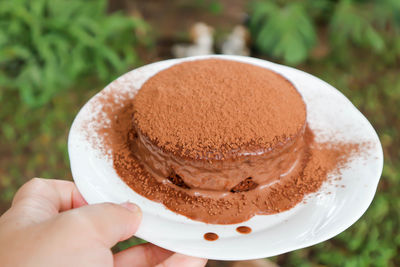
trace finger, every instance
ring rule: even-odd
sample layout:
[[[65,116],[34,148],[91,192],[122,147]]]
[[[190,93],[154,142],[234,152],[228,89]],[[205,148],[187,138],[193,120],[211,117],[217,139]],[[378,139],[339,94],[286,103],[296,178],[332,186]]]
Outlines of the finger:
[[[35,221],[39,222],[47,219],[59,213],[59,212],[82,206],[86,204],[86,202],[77,189],[74,183],[68,181],[48,179],[33,178],[19,189],[14,198],[12,204],[12,208],[17,211],[23,212],[23,213],[35,218]]]
[[[118,242],[130,238],[137,230],[141,221],[141,211],[139,207],[132,203],[125,203],[120,205],[109,203],[98,204],[85,206],[78,209],[71,210],[61,214],[58,219],[61,223],[60,227],[68,227],[72,228],[74,234],[85,234],[89,238],[97,242],[102,242],[106,247],[110,248]]]
[[[73,209],[76,208],[78,208],[84,206],[88,204],[81,194],[78,190],[79,189],[75,186],[72,193],[72,205],[71,205]]]
[[[205,266],[207,262],[207,259],[193,257],[184,255],[177,253],[176,253],[171,256],[164,261],[159,264],[155,266],[160,267],[169,267],[182,266],[201,267]]]
[[[135,266],[139,267],[154,266],[162,262],[172,255],[174,253],[172,252],[156,246],[150,243],[145,244],[137,245],[120,252],[114,255],[114,266],[117,267]]]

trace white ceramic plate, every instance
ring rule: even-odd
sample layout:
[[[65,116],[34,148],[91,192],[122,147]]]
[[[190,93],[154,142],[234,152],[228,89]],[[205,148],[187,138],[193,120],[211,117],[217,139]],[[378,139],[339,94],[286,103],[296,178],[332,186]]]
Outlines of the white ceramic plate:
[[[347,167],[342,170],[342,179],[331,183],[325,183],[317,194],[308,195],[306,202],[298,205],[291,210],[274,215],[258,215],[243,223],[235,225],[214,225],[191,220],[167,209],[161,204],[149,200],[131,190],[118,176],[112,166],[112,160],[104,156],[99,149],[89,143],[81,126],[84,120],[99,116],[100,106],[96,101],[99,95],[94,96],[79,112],[70,130],[68,144],[72,173],[77,186],[88,203],[111,202],[119,203],[127,201],[135,202],[143,209],[143,220],[136,236],[167,249],[188,255],[212,259],[227,260],[242,260],[269,257],[313,245],[331,238],[340,233],[356,222],[369,206],[374,196],[381,175],[383,164],[383,155],[381,145],[376,133],[368,121],[352,104],[348,99],[337,90],[320,79],[299,70],[255,58],[232,56],[204,56],[163,61],[141,67],[122,76],[107,86],[104,90],[111,91],[116,95],[129,91],[132,98],[136,90],[149,78],[161,70],[183,61],[208,58],[221,58],[250,63],[271,69],[281,74],[294,83],[302,95],[307,105],[308,121],[312,129],[322,131],[323,134],[317,137],[321,142],[324,137],[329,136],[331,141],[337,140],[358,142],[363,141],[370,142],[368,151],[355,157]],[[252,232],[247,235],[238,234],[235,229],[242,224],[252,228]],[[212,242],[204,240],[203,235],[207,232],[216,232],[220,238]],[[91,138],[97,138],[94,132]]]

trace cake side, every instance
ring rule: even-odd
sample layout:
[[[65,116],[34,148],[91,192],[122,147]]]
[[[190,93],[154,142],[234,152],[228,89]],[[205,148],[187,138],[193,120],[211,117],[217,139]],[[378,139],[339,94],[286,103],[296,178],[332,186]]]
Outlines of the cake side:
[[[133,137],[130,141],[132,151],[159,182],[171,182],[185,189],[198,189],[195,193],[209,194],[207,191],[230,192],[241,192],[270,184],[289,172],[294,170],[301,157],[306,120],[305,104],[294,86],[283,77],[267,69],[248,64],[225,60],[208,59],[181,63],[158,73],[146,82],[134,100]]]
[[[232,158],[227,158],[219,160],[209,160],[203,159],[199,160],[195,160],[182,157],[164,151],[154,144],[146,137],[139,133],[134,135],[130,142],[131,150],[140,161],[153,176],[161,183],[165,183],[169,181],[178,186],[185,189],[199,189],[204,191],[195,190],[203,195],[208,195],[210,190],[221,192],[220,197],[225,192],[232,192],[232,193],[248,191],[260,186],[266,186],[296,170],[303,155],[304,140],[303,136],[305,128],[299,133],[300,134],[288,142],[280,145],[271,150],[256,153],[250,153]]]

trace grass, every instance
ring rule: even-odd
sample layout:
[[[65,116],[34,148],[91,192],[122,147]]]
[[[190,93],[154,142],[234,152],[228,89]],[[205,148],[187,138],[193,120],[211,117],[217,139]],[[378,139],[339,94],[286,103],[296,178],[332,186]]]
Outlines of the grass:
[[[86,100],[98,90],[71,90],[62,93],[55,97],[47,104],[39,108],[33,109],[28,108],[20,102],[19,97],[16,92],[8,91],[3,97],[8,101],[2,101],[2,107],[0,112],[1,126],[0,157],[0,197],[1,203],[0,208],[0,212],[5,210],[9,204],[15,192],[24,182],[33,177],[41,177],[63,179],[72,179],[69,169],[69,164],[67,150],[67,137],[69,128],[75,115]]]

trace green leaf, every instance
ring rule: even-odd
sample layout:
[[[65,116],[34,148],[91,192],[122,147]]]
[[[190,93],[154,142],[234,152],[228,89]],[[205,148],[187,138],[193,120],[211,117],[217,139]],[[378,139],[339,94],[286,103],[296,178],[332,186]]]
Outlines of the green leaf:
[[[288,64],[297,64],[306,60],[316,41],[316,35],[314,25],[303,6],[295,2],[281,7],[272,2],[266,1],[260,1],[252,4],[252,15],[250,19],[250,29],[255,40],[255,44],[259,51],[263,53],[274,57],[281,58]]]
[[[376,30],[371,27],[368,27],[365,31],[365,37],[373,48],[377,51],[381,51],[384,49],[385,45],[383,38],[382,38]]]

